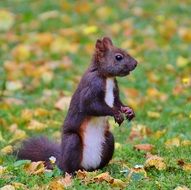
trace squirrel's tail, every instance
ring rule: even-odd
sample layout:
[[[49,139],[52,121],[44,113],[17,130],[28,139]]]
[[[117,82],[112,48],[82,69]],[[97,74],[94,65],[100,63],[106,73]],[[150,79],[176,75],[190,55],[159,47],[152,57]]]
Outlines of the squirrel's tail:
[[[51,165],[49,158],[52,156],[54,156],[58,162],[60,154],[61,148],[60,150],[60,146],[48,140],[47,138],[43,137],[34,137],[36,138],[31,138],[23,142],[23,143],[22,147],[18,150],[16,154],[18,159],[24,159],[34,161],[45,161],[46,166],[50,169]]]

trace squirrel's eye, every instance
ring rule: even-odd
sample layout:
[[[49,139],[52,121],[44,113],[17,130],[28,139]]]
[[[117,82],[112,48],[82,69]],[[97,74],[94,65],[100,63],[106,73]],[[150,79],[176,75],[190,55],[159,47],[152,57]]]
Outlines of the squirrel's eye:
[[[123,55],[119,54],[116,54],[115,57],[117,61],[121,61],[123,59]]]

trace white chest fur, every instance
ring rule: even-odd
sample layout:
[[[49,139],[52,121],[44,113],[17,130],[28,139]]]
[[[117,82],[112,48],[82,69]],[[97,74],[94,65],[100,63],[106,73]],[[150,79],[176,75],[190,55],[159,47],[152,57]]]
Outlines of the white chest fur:
[[[84,146],[83,151],[83,158],[81,164],[85,169],[96,168],[100,165],[102,153],[102,146],[105,140],[105,138],[104,136],[107,119],[107,117],[93,117],[89,122],[86,127],[83,136],[84,134],[83,142]]]
[[[107,78],[106,81],[106,90],[105,94],[106,92],[105,97],[105,101],[108,106],[113,107],[114,101],[114,93],[113,93],[115,85],[114,80],[113,78]]]

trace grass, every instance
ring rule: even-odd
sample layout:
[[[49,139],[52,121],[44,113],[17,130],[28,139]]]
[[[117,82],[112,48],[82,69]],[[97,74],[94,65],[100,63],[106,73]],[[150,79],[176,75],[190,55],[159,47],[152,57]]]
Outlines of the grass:
[[[122,180],[126,180],[126,175],[120,173],[124,164],[131,168],[138,164],[145,164],[145,152],[133,150],[133,145],[144,143],[154,144],[155,148],[152,153],[163,157],[167,165],[167,169],[160,171],[154,168],[147,169],[148,178],[139,180],[132,179],[126,189],[173,189],[179,186],[186,186],[191,189],[191,179],[189,171],[184,171],[176,162],[182,158],[185,162],[191,162],[191,145],[166,148],[165,142],[175,137],[184,140],[191,140],[191,110],[190,87],[191,60],[190,53],[191,49],[189,33],[191,10],[189,6],[189,0],[181,2],[177,0],[171,1],[154,1],[150,0],[140,1],[109,1],[105,2],[99,1],[67,1],[33,0],[13,0],[0,1],[0,8],[8,10],[14,14],[14,24],[6,31],[0,33],[0,42],[1,46],[0,57],[0,82],[1,88],[0,111],[0,131],[4,140],[0,140],[0,149],[10,144],[17,148],[18,142],[10,143],[14,136],[10,131],[10,126],[16,122],[18,129],[25,131],[28,136],[43,134],[55,140],[60,137],[59,131],[67,110],[59,111],[55,109],[54,104],[59,98],[60,94],[71,96],[78,83],[80,77],[88,66],[93,52],[93,46],[97,38],[107,35],[112,37],[114,43],[130,52],[140,63],[137,68],[130,76],[118,79],[121,90],[122,100],[133,107],[137,116],[132,125],[126,122],[120,127],[114,125],[111,118],[112,130],[116,140],[122,147],[116,148],[112,163],[99,172],[109,171],[112,176]],[[29,189],[34,189],[50,182],[54,177],[44,175],[28,175],[23,168],[14,166],[15,160],[13,156],[0,154],[0,165],[6,167],[6,173],[0,179],[0,187],[15,182],[26,184]],[[31,117],[45,124],[49,127],[39,131],[27,129],[28,123],[22,116],[23,110],[29,109],[33,111],[38,108],[42,108],[48,111],[48,115]],[[133,127],[139,124],[144,125],[152,131],[151,136],[147,134],[130,142],[129,137]],[[81,184],[80,180],[74,178],[74,184],[70,189],[107,189],[111,187],[106,183]],[[15,89],[7,87],[10,81],[19,81],[24,87]],[[45,41],[37,35],[45,33],[52,37],[48,43],[49,37],[45,37]],[[156,131],[166,130],[160,138],[156,138]],[[157,118],[148,115],[148,111],[160,114]],[[24,45],[24,53],[18,50],[19,45]],[[57,61],[58,66],[52,67],[49,66]],[[21,104],[15,104],[16,99],[22,102]],[[14,103],[10,102],[10,97],[14,99]],[[55,171],[54,176],[61,175]],[[12,63],[7,66],[8,61]],[[187,32],[187,36],[183,33]]]

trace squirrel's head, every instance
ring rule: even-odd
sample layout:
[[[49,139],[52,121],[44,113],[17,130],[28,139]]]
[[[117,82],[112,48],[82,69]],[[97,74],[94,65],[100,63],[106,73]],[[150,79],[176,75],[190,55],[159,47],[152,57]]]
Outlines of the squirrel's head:
[[[121,49],[114,46],[110,38],[108,37],[104,37],[102,40],[100,39],[97,40],[95,47],[96,48],[95,53],[95,64],[97,64],[98,71],[103,75],[107,77],[124,76],[128,75],[130,72],[130,71],[134,70],[137,64],[137,61],[133,58],[125,51]]]

